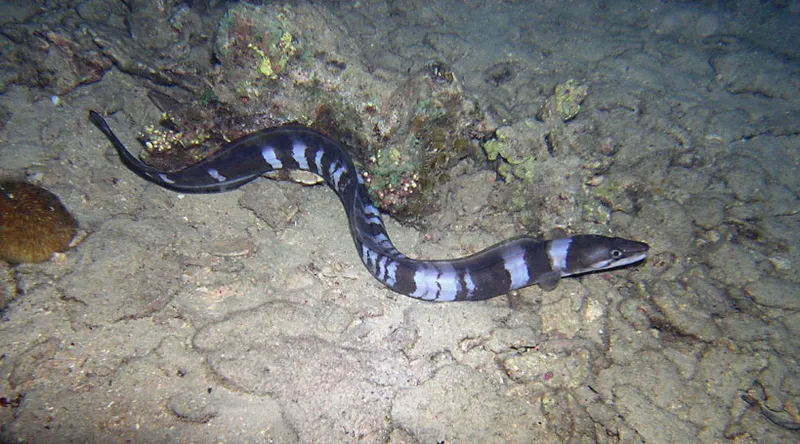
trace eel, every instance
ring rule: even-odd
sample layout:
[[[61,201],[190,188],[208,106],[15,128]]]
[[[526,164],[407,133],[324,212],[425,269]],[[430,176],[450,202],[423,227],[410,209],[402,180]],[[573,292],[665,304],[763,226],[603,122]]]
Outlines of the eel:
[[[527,235],[509,239],[469,256],[452,260],[418,260],[407,257],[395,248],[385,228],[379,209],[371,202],[362,176],[342,145],[320,132],[308,127],[294,125],[269,128],[254,132],[232,141],[216,153],[196,163],[176,171],[161,171],[142,162],[127,149],[100,114],[90,110],[89,118],[114,146],[123,164],[130,170],[144,179],[165,188],[182,193],[213,193],[235,189],[271,171],[286,169],[304,170],[319,175],[336,193],[346,212],[353,241],[361,260],[371,275],[387,287],[400,294],[427,301],[472,301],[489,299],[534,284],[548,291],[555,288],[562,277],[571,276],[629,265],[646,259],[649,246],[645,243],[621,238],[596,235],[577,235],[549,240],[538,240]]]

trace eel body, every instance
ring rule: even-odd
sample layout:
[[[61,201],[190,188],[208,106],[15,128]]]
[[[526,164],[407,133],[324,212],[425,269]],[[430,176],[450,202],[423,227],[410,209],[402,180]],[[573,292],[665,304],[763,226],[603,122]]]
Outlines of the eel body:
[[[407,257],[395,248],[387,233],[379,210],[370,200],[363,178],[342,145],[321,133],[308,127],[296,126],[270,128],[252,133],[231,142],[218,152],[199,162],[177,171],[164,172],[147,165],[131,154],[99,113],[90,110],[90,119],[112,143],[125,166],[141,177],[165,188],[184,193],[212,193],[235,189],[271,171],[286,169],[304,170],[320,175],[338,195],[349,221],[349,228],[357,251],[365,267],[375,278],[395,292],[414,298],[430,301],[468,301],[488,299],[535,283],[545,290],[554,289],[562,277],[624,266],[646,259],[648,244],[621,238],[592,235],[579,235],[544,241],[526,236],[509,239],[470,256],[452,260],[418,260]]]

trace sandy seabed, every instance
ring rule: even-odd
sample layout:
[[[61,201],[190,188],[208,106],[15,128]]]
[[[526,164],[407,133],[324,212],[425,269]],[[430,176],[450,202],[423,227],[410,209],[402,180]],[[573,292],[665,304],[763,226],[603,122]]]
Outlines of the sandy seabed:
[[[100,80],[58,96],[24,82],[7,82],[1,96],[0,169],[3,178],[28,176],[58,195],[86,232],[81,243],[52,262],[0,267],[6,304],[0,325],[0,439],[4,442],[387,442],[391,443],[582,442],[796,442],[800,425],[800,282],[796,270],[800,260],[800,80],[800,5],[796,2],[532,2],[440,1],[319,4],[361,44],[359,56],[376,72],[441,58],[459,78],[466,94],[503,125],[522,133],[554,86],[572,78],[589,87],[579,115],[564,127],[590,132],[614,148],[614,157],[602,180],[617,187],[585,186],[580,192],[603,192],[609,227],[617,234],[649,242],[652,254],[644,265],[567,280],[551,293],[530,286],[515,297],[471,303],[431,304],[396,295],[369,276],[354,250],[339,201],[327,187],[259,180],[226,194],[182,196],[144,181],[121,165],[106,138],[87,120],[88,109],[125,108],[112,122],[133,147],[133,133],[159,113],[146,99],[149,82],[111,66]],[[515,219],[489,203],[502,184],[491,170],[474,163],[444,186],[439,207],[420,230],[385,218],[398,250],[418,258],[453,258],[477,251],[514,233]],[[556,152],[539,173],[543,201],[576,169],[576,156]],[[13,49],[15,23],[36,21],[42,12],[11,2],[0,34]],[[287,214],[277,230],[258,215]],[[587,225],[578,219],[561,221],[578,233]],[[13,72],[16,62],[4,51],[3,72]],[[489,213],[501,228],[493,232],[481,223]],[[79,6],[72,20],[93,24]]]

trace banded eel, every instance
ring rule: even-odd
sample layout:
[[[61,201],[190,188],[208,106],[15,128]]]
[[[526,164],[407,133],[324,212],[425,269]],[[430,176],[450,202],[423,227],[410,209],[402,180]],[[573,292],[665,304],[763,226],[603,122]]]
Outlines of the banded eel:
[[[147,165],[131,154],[99,113],[90,110],[90,119],[111,142],[125,166],[142,178],[168,189],[185,193],[212,193],[235,189],[270,171],[285,169],[305,170],[320,175],[337,194],[346,212],[352,237],[362,262],[374,277],[395,292],[414,298],[430,301],[469,301],[489,299],[516,289],[536,284],[547,291],[555,288],[562,277],[624,266],[646,259],[648,244],[621,238],[592,235],[580,235],[545,241],[526,236],[510,239],[467,257],[453,260],[417,260],[409,258],[396,249],[388,236],[379,211],[369,199],[363,178],[342,146],[323,134],[308,127],[296,126],[269,128],[249,134],[233,141],[218,152],[203,160],[178,171],[164,172]]]

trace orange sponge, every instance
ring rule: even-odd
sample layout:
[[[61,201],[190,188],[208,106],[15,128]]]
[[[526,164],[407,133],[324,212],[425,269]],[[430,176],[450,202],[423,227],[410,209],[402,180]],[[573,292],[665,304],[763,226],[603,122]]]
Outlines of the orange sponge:
[[[11,263],[40,262],[49,259],[53,253],[62,251],[68,248],[77,231],[77,222],[55,195],[44,189],[24,182],[0,182],[0,259]]]

